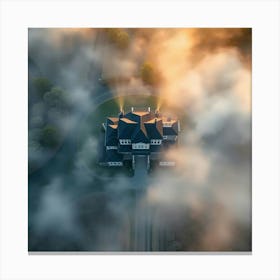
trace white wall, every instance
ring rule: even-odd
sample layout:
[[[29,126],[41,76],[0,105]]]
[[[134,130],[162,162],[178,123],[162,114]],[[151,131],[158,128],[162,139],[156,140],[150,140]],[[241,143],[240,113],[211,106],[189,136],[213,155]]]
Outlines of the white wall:
[[[151,144],[139,143],[135,143],[133,144],[132,145],[132,149],[149,149],[150,145]]]

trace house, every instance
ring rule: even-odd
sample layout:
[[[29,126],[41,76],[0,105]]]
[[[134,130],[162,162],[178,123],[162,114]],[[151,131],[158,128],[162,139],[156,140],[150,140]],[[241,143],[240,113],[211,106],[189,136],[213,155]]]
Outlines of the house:
[[[103,152],[100,161],[100,165],[111,166],[123,166],[125,160],[131,161],[133,169],[134,168],[137,157],[146,157],[147,161],[147,169],[149,169],[151,161],[156,160],[160,166],[174,166],[175,162],[166,161],[162,159],[162,153],[171,146],[178,143],[178,135],[180,131],[180,124],[178,119],[162,115],[159,111],[152,112],[149,108],[145,110],[136,109],[132,107],[130,112],[125,113],[124,111],[120,112],[118,117],[108,117],[106,121],[103,125],[105,131],[104,138]]]

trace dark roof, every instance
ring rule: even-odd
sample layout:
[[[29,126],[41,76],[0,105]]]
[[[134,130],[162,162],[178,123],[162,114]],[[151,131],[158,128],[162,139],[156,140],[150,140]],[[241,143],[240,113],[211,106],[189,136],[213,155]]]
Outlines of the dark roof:
[[[127,152],[125,153],[130,152],[132,151],[131,146],[132,145],[119,145],[118,148],[118,152],[122,153]]]
[[[138,126],[135,130],[131,138],[132,143],[138,143],[140,142],[145,143],[149,143],[150,141],[147,135],[147,133],[144,125],[138,125]]]
[[[162,121],[163,120],[154,118],[155,119],[153,119],[149,121],[144,123],[149,139],[162,139],[163,137]]]
[[[122,120],[120,121],[122,121],[128,124],[135,124],[138,122],[129,119],[125,117],[120,119]]]
[[[125,118],[126,118],[138,123],[140,122],[141,116],[137,115],[132,112],[128,112],[130,113],[125,114]]]
[[[176,141],[167,141],[162,143],[162,147],[165,151],[166,150],[170,148],[173,148],[178,146],[178,142]]]
[[[171,127],[163,127],[163,134],[166,135],[178,135],[178,121],[177,121],[173,123]]]
[[[150,152],[160,152],[161,148],[161,145],[150,145]]]
[[[140,120],[140,116],[133,114],[133,112],[128,112],[130,113],[126,113],[124,116],[124,117],[134,121],[138,123]]]
[[[108,162],[119,162],[123,160],[123,155],[118,153],[118,151],[116,150],[106,150],[105,153],[106,153],[105,156],[105,161]]]
[[[110,124],[118,124],[119,118],[113,117],[108,117],[107,119],[107,123]]]
[[[104,146],[101,153],[99,155],[99,161],[100,163],[109,162],[118,162],[123,160],[123,155],[118,153],[118,151],[116,150],[107,150],[105,146]]]
[[[105,135],[106,142],[106,146],[116,146],[118,144],[117,133],[117,125],[112,125],[107,123]]]
[[[141,122],[139,121],[145,122],[151,119],[152,117],[153,119],[153,114],[152,112],[144,111],[132,111],[134,112],[130,112],[126,114],[125,113],[125,117],[129,119],[138,123]]]
[[[140,117],[142,122],[144,122],[148,121],[153,118],[153,114],[151,112],[143,111],[133,111],[134,112],[132,113],[138,117]]]
[[[134,130],[132,134],[130,129],[127,130],[122,124],[122,129],[118,129],[120,130],[125,129],[125,133],[123,134],[119,132],[119,137],[125,138],[129,138],[131,139],[133,143],[139,142],[148,143],[150,138],[151,139],[162,139],[163,132],[162,127],[162,120],[160,119],[157,120],[154,113],[145,111],[134,111],[132,112],[127,113],[124,117],[126,118],[121,118],[121,120],[124,120],[128,125],[131,121],[133,123],[137,123],[137,126],[134,127]]]
[[[150,155],[150,150],[137,149],[133,149],[132,152],[133,155]]]
[[[126,118],[121,118],[118,125],[118,138],[121,139],[131,139],[131,137],[134,131],[138,124],[137,123],[137,122],[132,121]]]
[[[150,115],[150,112],[146,111],[133,111],[132,113],[138,116],[142,117],[143,116]]]
[[[118,118],[112,118],[114,117],[107,118],[107,126],[106,145],[117,145],[119,139],[131,139],[132,143],[139,143],[137,142],[149,143],[151,139],[162,139],[164,135],[178,135],[178,121],[171,118],[162,117],[158,118],[155,117],[155,113],[146,111],[134,111],[126,113]],[[163,127],[163,122],[166,122],[170,124],[170,127]]]

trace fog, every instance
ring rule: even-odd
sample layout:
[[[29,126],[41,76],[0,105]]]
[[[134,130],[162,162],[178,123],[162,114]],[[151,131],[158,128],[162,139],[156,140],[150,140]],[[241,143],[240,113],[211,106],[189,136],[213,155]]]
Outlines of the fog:
[[[123,29],[130,36],[126,48],[119,48],[104,29],[29,29],[29,62],[29,116],[29,163],[36,160],[36,167],[29,173],[29,251],[229,251],[251,251],[251,33],[249,29]],[[181,129],[178,147],[168,151],[164,157],[177,161],[175,168],[157,169],[148,175],[144,167],[139,166],[132,178],[120,172],[107,173],[93,167],[92,159],[97,157],[101,137],[92,134],[92,125],[85,122],[86,116],[95,110],[102,102],[102,96],[111,97],[123,95],[119,107],[123,106],[132,93],[144,94],[156,96],[159,108],[180,117]],[[50,117],[46,120],[56,126],[63,136],[54,150],[44,149],[30,143],[37,143],[36,134],[41,125],[34,126],[32,120],[43,115],[46,106],[33,97],[32,78],[46,77],[56,86],[64,89],[69,108],[55,119],[55,111],[46,109]],[[153,83],[148,83],[142,71],[144,63],[152,66]],[[79,136],[83,124],[86,136]],[[109,82],[102,86],[100,79]]]

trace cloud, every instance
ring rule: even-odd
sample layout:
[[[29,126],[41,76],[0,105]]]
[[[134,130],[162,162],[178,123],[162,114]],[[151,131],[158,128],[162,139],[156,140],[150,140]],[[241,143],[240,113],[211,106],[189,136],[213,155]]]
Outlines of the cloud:
[[[71,235],[77,231],[75,216],[76,211],[72,203],[70,195],[63,188],[63,183],[60,178],[55,178],[50,185],[46,187],[40,201],[41,206],[38,212],[36,213],[34,223],[35,227],[38,232],[43,233],[50,230],[60,232],[66,235]]]
[[[67,89],[75,106],[76,113],[62,121],[66,127],[76,127],[78,114],[89,112],[94,107],[91,98],[95,85],[89,77],[94,77],[98,74],[93,69],[93,65],[100,67],[104,79],[120,80],[109,84],[114,95],[122,94],[127,95],[137,92],[157,94],[160,103],[167,105],[169,111],[178,116],[181,122],[181,130],[178,148],[172,149],[165,155],[167,159],[176,160],[175,169],[160,169],[148,176],[137,169],[136,176],[131,178],[120,174],[109,179],[88,168],[93,152],[97,146],[97,139],[88,137],[74,158],[75,163],[68,174],[64,174],[58,179],[50,180],[49,185],[42,192],[34,224],[36,229],[43,232],[50,228],[54,230],[62,230],[67,234],[79,231],[78,247],[87,250],[118,250],[142,247],[144,241],[139,239],[149,220],[153,225],[152,231],[152,240],[161,243],[163,231],[170,250],[250,250],[251,242],[251,97],[251,31],[247,29],[145,29],[127,30],[130,36],[130,44],[125,51],[117,49],[107,40],[102,30],[38,30],[29,31],[29,54],[38,63],[41,71]],[[140,68],[147,60],[159,74],[159,82],[153,87],[147,85],[141,80]],[[85,196],[78,204],[72,204],[71,199],[84,192]],[[134,197],[130,195],[131,189],[144,188]],[[98,45],[94,45],[98,33],[103,34]],[[139,226],[133,228],[135,218]],[[69,181],[72,188],[65,189]],[[100,186],[100,192],[94,191]],[[132,234],[134,228],[136,233]]]

